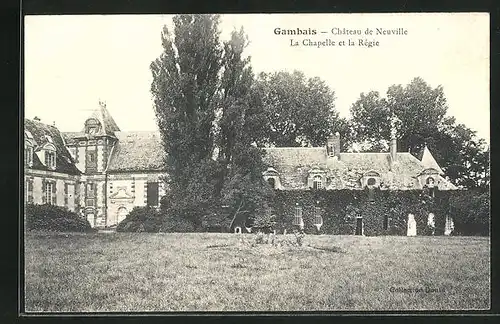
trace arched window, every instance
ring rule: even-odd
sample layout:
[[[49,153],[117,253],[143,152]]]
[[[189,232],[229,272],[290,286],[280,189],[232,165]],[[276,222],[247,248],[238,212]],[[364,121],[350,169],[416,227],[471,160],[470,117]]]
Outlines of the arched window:
[[[267,181],[269,185],[270,185],[272,189],[275,189],[275,184],[276,186],[275,181],[275,179],[273,178],[268,178]]]
[[[43,153],[44,157],[43,161],[48,168],[54,170],[56,169],[56,150],[55,146],[51,143],[46,143],[43,148]]]
[[[313,189],[322,189],[323,187],[322,181],[322,177],[319,175],[315,175],[313,179]]]
[[[123,221],[126,217],[128,213],[127,208],[123,207],[120,207],[118,210],[118,216],[117,223],[119,223]]]
[[[91,118],[87,120],[85,124],[85,133],[92,135],[98,133],[100,129],[101,125],[99,121],[98,120],[94,118]]]

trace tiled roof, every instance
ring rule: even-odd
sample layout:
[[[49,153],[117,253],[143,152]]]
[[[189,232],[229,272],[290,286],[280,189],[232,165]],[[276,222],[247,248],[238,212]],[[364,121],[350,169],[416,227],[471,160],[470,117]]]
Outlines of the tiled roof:
[[[280,174],[281,183],[285,189],[303,189],[307,187],[307,179],[310,171],[314,166],[326,171],[327,187],[331,189],[353,188],[360,187],[359,179],[369,171],[375,171],[380,174],[381,182],[388,187],[399,189],[409,189],[416,188],[418,184],[416,176],[426,168],[416,157],[406,152],[397,152],[396,162],[392,167],[390,153],[340,153],[340,159],[327,157],[326,149],[321,147],[310,148],[302,147],[295,147],[291,148],[266,148],[265,162],[277,170]],[[443,187],[450,187],[446,182]]]
[[[52,170],[46,167],[38,158],[37,154],[33,154],[33,164],[32,169],[45,170],[75,175],[80,174],[80,172],[77,168],[74,161],[66,147],[60,131],[54,126],[49,125],[36,121],[25,119],[25,130],[28,130],[32,134],[36,152],[48,142],[46,135],[50,136],[56,149],[56,169]]]
[[[161,171],[165,170],[163,161],[164,155],[164,151],[159,132],[155,131],[143,131],[141,132],[114,132],[118,140],[113,148],[110,161],[108,168],[108,172],[119,171]]]

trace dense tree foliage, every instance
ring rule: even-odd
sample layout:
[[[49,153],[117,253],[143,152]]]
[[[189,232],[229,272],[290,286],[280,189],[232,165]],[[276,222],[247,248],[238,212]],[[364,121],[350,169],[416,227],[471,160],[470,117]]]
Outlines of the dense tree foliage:
[[[254,83],[254,76],[249,64],[250,59],[242,56],[248,42],[243,30],[233,31],[228,41],[220,42],[218,29],[219,15],[179,15],[174,17],[174,31],[172,35],[165,26],[162,36],[163,54],[150,65],[153,75],[152,89],[156,114],[166,153],[169,191],[163,202],[162,207],[167,217],[177,217],[190,224],[194,230],[200,229],[206,215],[216,213],[223,204],[231,207],[234,214],[245,212],[251,217],[263,205],[261,197],[270,193],[262,178],[262,150],[256,147],[258,142],[262,142],[262,130],[266,124],[263,109],[261,91]]]
[[[398,119],[397,127],[398,151],[407,151],[417,156],[421,154],[425,145],[430,149],[436,160],[455,184],[468,188],[483,187],[489,185],[489,151],[484,140],[477,138],[476,132],[461,124],[457,124],[454,118],[446,115],[448,109],[443,88],[439,86],[433,89],[422,78],[415,78],[407,86],[395,85],[389,87],[386,98],[381,97],[378,92],[362,93],[358,99],[351,107],[350,111],[352,117],[349,122],[352,130],[352,139],[359,151],[372,152],[387,150],[390,138],[391,116],[395,115]]]
[[[319,146],[324,145],[328,136],[336,132],[347,133],[346,122],[339,117],[334,104],[335,97],[334,93],[324,81],[317,77],[307,78],[301,71],[288,72],[283,71],[271,73],[261,73],[257,81],[261,87],[268,125],[267,133],[265,137],[267,144],[280,147],[301,146]]]

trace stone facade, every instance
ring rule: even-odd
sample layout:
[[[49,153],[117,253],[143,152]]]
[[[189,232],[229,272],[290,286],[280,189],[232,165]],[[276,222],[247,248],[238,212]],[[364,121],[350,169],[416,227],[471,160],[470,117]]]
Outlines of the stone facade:
[[[37,204],[54,204],[78,213],[89,221],[92,227],[115,227],[134,207],[149,205],[155,207],[159,206],[160,197],[164,195],[165,189],[161,179],[164,174],[160,152],[161,146],[157,132],[121,132],[102,102],[98,107],[86,121],[82,131],[61,133],[56,127],[44,124],[36,120],[25,120],[25,202]],[[52,160],[51,153],[55,158],[54,164]]]

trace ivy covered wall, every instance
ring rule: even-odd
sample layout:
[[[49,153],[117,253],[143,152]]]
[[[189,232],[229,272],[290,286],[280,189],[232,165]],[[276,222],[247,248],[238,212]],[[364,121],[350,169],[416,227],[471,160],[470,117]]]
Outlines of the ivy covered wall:
[[[276,223],[275,227],[278,232],[294,230],[293,224],[297,203],[301,206],[305,233],[316,233],[318,229],[314,226],[315,220],[315,207],[318,207],[324,222],[319,233],[328,234],[355,234],[357,217],[362,217],[363,223],[364,235],[370,236],[379,235],[406,235],[408,213],[414,214],[417,225],[417,235],[428,235],[427,221],[429,213],[433,213],[435,217],[435,235],[443,235],[447,215],[452,217],[455,229],[453,235],[489,235],[489,222],[490,218],[489,207],[490,197],[488,192],[464,191],[436,191],[433,198],[419,190],[391,191],[376,191],[371,196],[367,190],[308,190],[284,191],[276,190],[273,200],[271,212]]]

